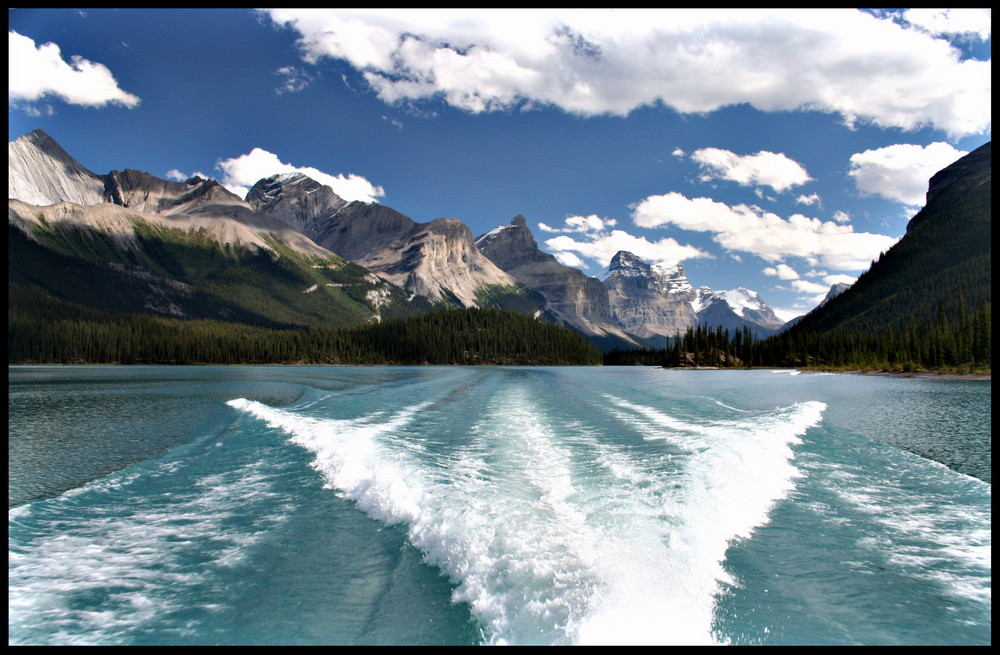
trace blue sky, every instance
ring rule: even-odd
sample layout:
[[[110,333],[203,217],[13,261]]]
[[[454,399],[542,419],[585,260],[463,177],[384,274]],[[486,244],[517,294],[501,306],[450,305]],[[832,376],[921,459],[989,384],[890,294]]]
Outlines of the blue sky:
[[[617,250],[629,250],[651,262],[683,261],[691,284],[722,290],[742,286],[754,289],[785,319],[813,308],[834,282],[852,280],[904,233],[908,220],[922,204],[929,175],[991,139],[991,10],[798,11],[674,10],[275,10],[9,9],[9,139],[42,128],[94,173],[133,168],[174,180],[201,173],[238,192],[269,174],[299,169],[330,185],[345,198],[381,202],[423,223],[438,217],[460,218],[478,235],[523,213],[541,248],[597,277]]]

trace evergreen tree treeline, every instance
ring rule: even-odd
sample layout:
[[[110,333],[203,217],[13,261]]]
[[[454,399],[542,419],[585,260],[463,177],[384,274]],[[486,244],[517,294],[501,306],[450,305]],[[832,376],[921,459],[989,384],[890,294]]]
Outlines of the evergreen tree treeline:
[[[949,313],[941,305],[933,322],[919,326],[912,318],[899,330],[890,326],[879,332],[863,332],[844,329],[822,334],[803,330],[790,330],[756,342],[747,327],[733,334],[724,329],[688,328],[685,335],[674,338],[671,345],[661,350],[617,350],[606,354],[603,360],[606,365],[655,365],[673,367],[709,367],[732,368],[759,367],[806,367],[817,368],[904,371],[928,370],[974,372],[991,370],[991,304],[985,300],[973,311],[960,295],[953,312]]]
[[[603,356],[576,331],[540,322],[526,314],[496,309],[452,309],[348,328],[277,329],[204,319],[186,320],[138,314],[114,315],[32,293],[10,284],[8,319],[9,364],[302,364],[385,365],[435,364],[498,365],[650,365],[674,367],[800,367],[875,370],[990,371],[992,353],[991,304],[983,301],[974,311],[960,296],[949,313],[942,303],[933,322],[920,326],[912,319],[898,330],[890,326],[879,332],[837,330],[824,334],[794,329],[757,341],[748,327],[735,331],[697,326],[676,337],[665,349],[613,350]]]
[[[454,364],[477,365],[600,365],[602,355],[579,334],[567,328],[541,323],[528,315],[496,309],[453,309],[348,328],[275,329],[210,320],[184,320],[145,315],[110,315],[56,301],[51,307],[43,303],[28,310],[12,301],[8,313],[9,364],[272,364],[361,365]]]

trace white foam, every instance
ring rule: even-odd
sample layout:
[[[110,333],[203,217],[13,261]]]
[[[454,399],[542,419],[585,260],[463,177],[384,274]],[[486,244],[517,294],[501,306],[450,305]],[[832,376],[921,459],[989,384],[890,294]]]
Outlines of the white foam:
[[[710,635],[715,595],[721,590],[719,583],[732,583],[722,566],[727,548],[734,539],[749,537],[753,529],[767,522],[769,512],[776,501],[786,496],[800,474],[792,462],[794,454],[791,447],[808,428],[818,422],[825,407],[822,403],[809,403],[749,418],[700,424],[678,419],[656,409],[609,397],[615,406],[633,412],[631,423],[637,426],[647,439],[667,441],[688,452],[682,479],[677,481],[675,492],[662,494],[667,549],[660,557],[674,569],[656,587],[671,590],[672,598],[665,598],[662,590],[658,595],[662,602],[661,611],[676,612],[688,633],[673,633],[671,643],[703,643]],[[649,625],[664,625],[664,618]]]
[[[225,519],[244,510],[254,499],[272,496],[271,485],[262,472],[262,462],[254,462],[233,471],[197,479],[188,492],[160,498],[140,497],[130,513],[121,513],[122,502],[94,505],[82,520],[34,540],[26,552],[9,551],[9,602],[11,635],[26,633],[37,623],[44,623],[51,632],[46,638],[56,644],[117,644],[121,633],[184,608],[177,601],[177,587],[196,587],[202,583],[204,570],[194,570],[184,562],[191,556],[202,557],[210,543],[218,552],[204,568],[235,566],[249,547],[284,517],[280,515],[256,516],[252,526],[235,529],[224,525]],[[119,494],[138,478],[138,473],[89,484],[61,495],[56,501],[72,503],[82,494]],[[108,599],[101,611],[77,608],[72,598],[80,593],[90,593]],[[30,504],[18,514],[26,520],[34,507]],[[146,475],[170,474],[169,467]]]
[[[884,534],[881,539],[862,542],[872,549],[885,552],[888,560],[915,576],[938,581],[953,595],[989,603],[991,598],[991,517],[988,509],[962,503],[958,498],[937,494],[931,488],[911,489],[906,481],[906,466],[901,466],[901,480],[883,479],[876,482],[864,481],[859,474],[836,471],[827,478],[834,483],[831,488],[838,497],[879,525]],[[952,478],[965,477],[971,486],[981,488],[985,483],[953,472],[945,467],[938,466],[940,473]],[[925,466],[928,462],[900,451],[899,455]]]
[[[242,399],[229,403],[275,426],[316,455],[313,464],[328,483],[374,518],[390,523],[406,522],[410,541],[423,552],[426,560],[446,573],[455,586],[454,601],[467,603],[492,644],[613,644],[632,643],[713,644],[711,635],[715,597],[726,577],[722,564],[729,543],[766,521],[769,507],[789,490],[796,475],[791,447],[801,433],[819,420],[824,405],[811,403],[738,421],[703,424],[673,418],[655,409],[614,399],[613,411],[652,438],[673,438],[685,454],[673,459],[666,453],[645,460],[586,426],[559,423],[524,389],[507,389],[491,402],[460,448],[432,460],[407,437],[427,404],[350,420],[314,419]]]

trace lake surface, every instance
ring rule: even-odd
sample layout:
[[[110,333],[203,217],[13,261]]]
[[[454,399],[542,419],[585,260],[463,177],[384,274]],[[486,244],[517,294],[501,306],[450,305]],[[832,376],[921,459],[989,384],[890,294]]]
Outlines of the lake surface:
[[[906,379],[768,371],[682,371],[651,368],[323,367],[9,367],[9,644],[991,644],[991,382]]]

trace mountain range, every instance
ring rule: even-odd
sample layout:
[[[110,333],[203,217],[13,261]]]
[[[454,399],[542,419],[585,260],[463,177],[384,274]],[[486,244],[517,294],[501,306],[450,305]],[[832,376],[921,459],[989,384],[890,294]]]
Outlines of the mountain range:
[[[755,291],[744,289],[718,291],[690,285],[682,265],[652,266],[627,251],[616,254],[603,281],[563,264],[539,249],[523,215],[476,238],[461,220],[441,218],[421,224],[385,205],[343,200],[333,190],[300,173],[277,174],[258,181],[243,200],[213,180],[195,177],[179,183],[130,169],[99,175],[86,169],[47,134],[38,129],[9,143],[9,278],[19,298],[38,294],[110,312],[141,312],[186,318],[210,318],[273,327],[354,325],[446,307],[495,307],[519,311],[578,331],[602,349],[653,344],[697,325],[736,331],[748,325],[759,338],[777,332],[783,325]]]

